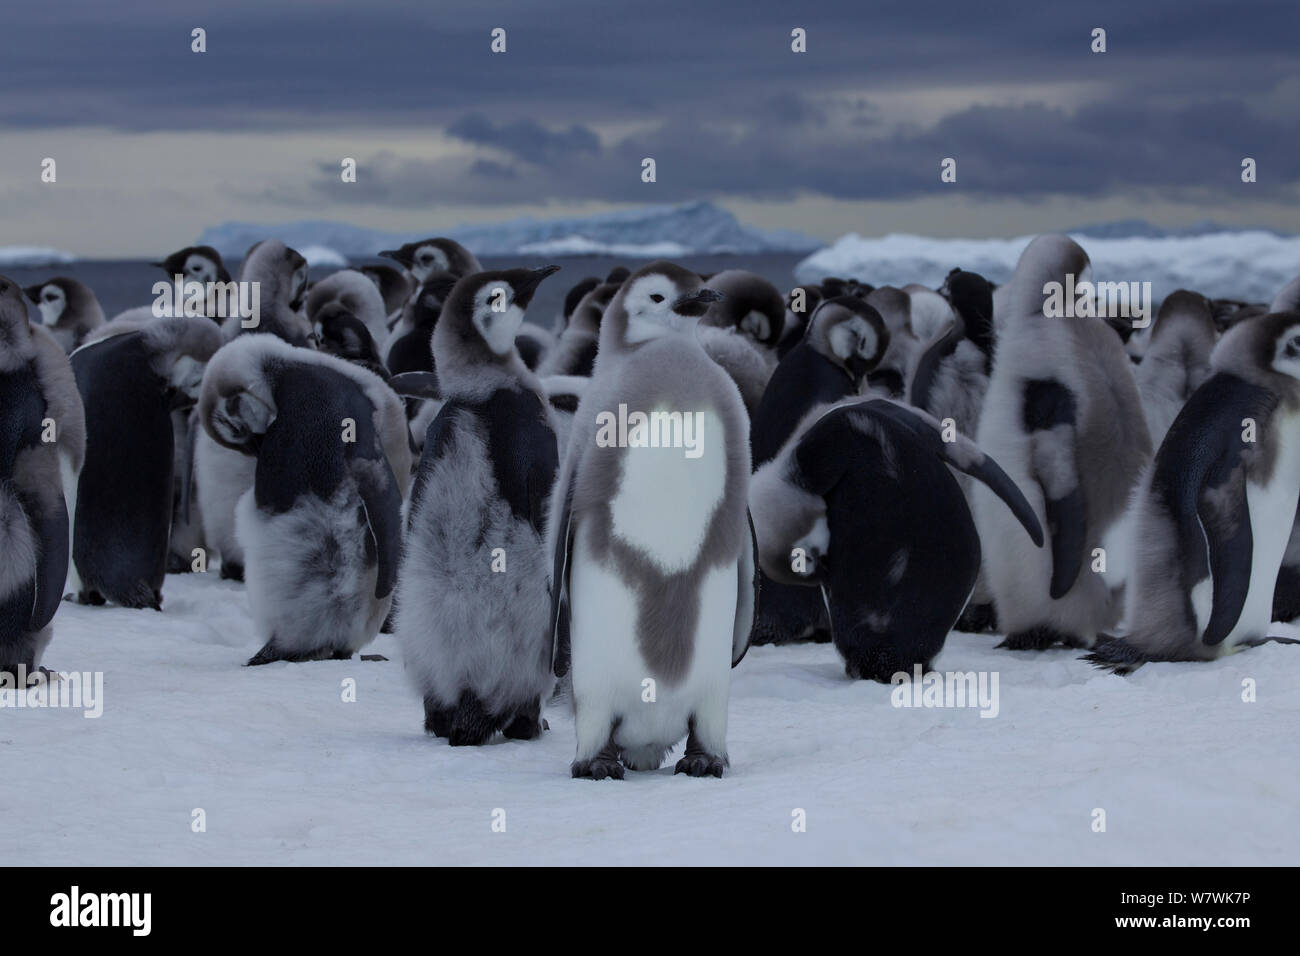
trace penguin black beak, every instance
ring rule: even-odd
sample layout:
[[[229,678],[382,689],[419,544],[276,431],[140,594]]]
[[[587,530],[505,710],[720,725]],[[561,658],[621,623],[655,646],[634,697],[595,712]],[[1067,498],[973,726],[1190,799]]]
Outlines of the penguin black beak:
[[[672,311],[680,315],[692,317],[703,316],[708,310],[710,305],[725,298],[724,294],[708,288],[704,288],[696,291],[684,294],[674,301]]]
[[[524,278],[512,284],[515,294],[515,302],[525,305],[530,301],[533,294],[542,281],[551,275],[560,270],[561,266],[553,264],[546,266],[527,270]]]
[[[378,253],[379,257],[384,257],[392,259],[408,269],[410,268],[413,263],[411,258],[399,250],[386,250]]]

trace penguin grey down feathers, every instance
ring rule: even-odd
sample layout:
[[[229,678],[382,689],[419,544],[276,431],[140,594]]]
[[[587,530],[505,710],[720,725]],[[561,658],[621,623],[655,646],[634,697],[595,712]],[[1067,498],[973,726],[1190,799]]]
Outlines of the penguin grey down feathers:
[[[270,333],[294,345],[306,345],[312,333],[311,325],[300,311],[307,288],[309,271],[306,261],[298,252],[278,240],[264,240],[251,246],[240,265],[238,280],[241,285],[256,283],[258,290],[258,313],[255,325],[237,314],[229,315],[222,324],[223,337],[227,342],[242,333]]]
[[[307,319],[314,325],[321,310],[332,304],[341,305],[364,324],[376,343],[383,342],[388,334],[387,319],[383,299],[376,284],[360,271],[345,269],[331,274],[313,285],[307,295],[305,308]]]
[[[1164,300],[1155,320],[1142,362],[1137,368],[1136,375],[1142,405],[1153,447],[1158,448],[1174,419],[1192,394],[1210,375],[1210,355],[1216,344],[1217,335],[1209,302],[1203,295],[1179,289]]]

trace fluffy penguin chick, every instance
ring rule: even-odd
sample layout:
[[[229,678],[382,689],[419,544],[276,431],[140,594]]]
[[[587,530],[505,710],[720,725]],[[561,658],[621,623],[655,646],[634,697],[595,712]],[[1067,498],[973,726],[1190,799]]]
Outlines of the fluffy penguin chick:
[[[709,288],[722,294],[723,298],[712,305],[701,322],[701,326],[713,326],[736,330],[746,336],[773,367],[778,359],[776,348],[784,330],[785,304],[778,289],[768,281],[753,273],[738,269],[724,271],[711,276],[708,281]]]
[[[344,269],[331,274],[313,285],[307,295],[305,306],[306,317],[314,326],[319,323],[320,311],[330,305],[340,306],[359,319],[376,342],[383,341],[388,334],[387,319],[382,296],[374,282],[358,270]]]
[[[432,341],[444,406],[428,428],[410,502],[395,629],[409,675],[423,699],[426,731],[456,746],[485,744],[498,730],[517,740],[539,737],[541,698],[551,690],[547,556],[544,545],[544,516],[558,461],[555,433],[541,385],[519,356],[514,340],[528,304],[541,281],[560,267],[480,272],[459,280],[446,303]]]
[[[1144,357],[1136,372],[1139,391],[1153,447],[1158,448],[1174,419],[1193,392],[1210,376],[1210,354],[1216,343],[1217,335],[1209,300],[1194,292],[1179,289],[1164,300],[1155,321]]]
[[[37,668],[53,633],[51,622],[62,598],[69,562],[69,506],[75,501],[76,483],[85,450],[83,410],[69,362],[59,343],[47,330],[29,324],[20,288],[10,279],[0,276],[0,552],[4,557],[0,564],[0,671],[17,677],[20,666],[29,674]],[[54,441],[48,441],[52,419]]]
[[[258,290],[258,313],[256,325],[244,326],[245,319],[237,314],[228,316],[222,326],[223,338],[228,341],[243,333],[267,333],[275,335],[294,345],[307,345],[311,332],[310,322],[300,312],[307,289],[309,273],[307,262],[297,251],[276,240],[264,240],[251,246],[240,264],[239,283],[256,283]]]
[[[390,609],[400,553],[401,507],[410,461],[402,402],[376,375],[342,359],[290,346],[272,336],[243,336],[221,349],[205,373],[199,407],[201,425],[220,445],[256,459],[253,487],[242,495],[236,509],[237,531],[245,556],[245,575],[251,610],[265,644],[247,664],[256,665],[281,660],[346,659],[376,636]]]
[[[453,240],[445,238],[430,238],[405,244],[397,249],[381,251],[378,255],[395,260],[409,271],[417,283],[422,283],[432,274],[439,271],[450,272],[459,277],[482,271],[482,265],[467,249]]]
[[[120,334],[81,347],[70,358],[86,413],[87,453],[78,488],[74,525],[74,577],[79,601],[98,605],[108,600],[126,607],[161,609],[161,590],[167,564],[169,534],[174,502],[175,455],[172,410],[194,403],[205,365],[221,343],[220,329],[208,319],[197,317],[166,317],[153,320],[137,331]]]
[[[694,336],[698,319],[717,298],[692,271],[659,261],[630,275],[604,313],[596,369],[579,405],[552,511],[553,597],[556,674],[571,672],[578,749],[570,771],[574,777],[622,778],[624,766],[641,771],[657,768],[669,750],[686,734],[687,750],[675,770],[695,776],[721,776],[727,763],[726,728],[731,666],[745,653],[752,625],[755,581],[753,547],[745,500],[749,474],[748,420],[736,386],[704,351]]]
[[[1193,394],[1174,421],[1152,465],[1146,471],[1136,499],[1132,593],[1124,638],[1102,640],[1088,659],[1099,666],[1126,674],[1145,661],[1208,660],[1267,639],[1276,581],[1300,496],[1300,311],[1249,318],[1229,329],[1211,355],[1212,376]]]
[[[750,502],[763,571],[782,584],[819,586],[829,611],[832,636],[849,676],[886,682],[917,665],[928,668],[970,596],[980,561],[980,543],[963,494],[947,465],[983,481],[1024,528],[1035,547],[1043,545],[1042,529],[1027,501],[1009,477],[971,442],[958,434],[945,441],[942,424],[926,414],[891,401],[874,399],[835,405],[796,434],[777,458],[759,469],[751,485]]]
[[[1089,278],[1089,261],[1082,248],[1065,236],[1045,235],[1033,240],[1022,254],[1011,282],[997,290],[1006,309],[999,324],[993,370],[980,419],[977,444],[1006,470],[1033,506],[1050,539],[1051,550],[1032,548],[1013,527],[1014,518],[985,486],[974,488],[974,515],[985,550],[985,566],[1006,648],[1043,649],[1057,642],[1091,648],[1097,634],[1115,625],[1123,612],[1124,514],[1131,491],[1152,451],[1131,366],[1118,335],[1097,318],[1064,318],[1045,315],[1044,285],[1072,274],[1081,282]],[[1104,573],[1097,548],[1106,558]]]
[[[56,277],[25,289],[27,297],[38,307],[42,324],[47,327],[66,353],[70,353],[82,344],[88,335],[105,323],[105,316],[93,291],[86,285],[72,278]]]

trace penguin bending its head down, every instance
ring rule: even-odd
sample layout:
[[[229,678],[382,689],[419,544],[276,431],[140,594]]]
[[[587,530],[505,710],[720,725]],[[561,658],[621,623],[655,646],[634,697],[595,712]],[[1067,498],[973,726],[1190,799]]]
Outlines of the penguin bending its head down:
[[[1300,496],[1300,312],[1293,311],[1246,319],[1226,332],[1211,356],[1212,376],[1199,387],[1174,420],[1151,466],[1145,472],[1134,505],[1135,516],[1132,593],[1123,638],[1102,640],[1087,659],[1104,668],[1126,674],[1146,661],[1207,660],[1268,640],[1276,582]]]
[[[762,277],[744,270],[734,269],[717,273],[708,280],[709,287],[722,294],[723,298],[712,305],[700,325],[735,329],[746,336],[774,366],[777,359],[776,349],[784,329],[785,303],[778,289]]]
[[[66,277],[55,277],[25,289],[26,296],[37,305],[41,318],[41,324],[47,327],[66,353],[70,353],[82,344],[87,336],[105,323],[104,313],[93,291],[78,280]]]
[[[305,257],[278,240],[264,240],[251,246],[240,265],[238,280],[241,284],[257,283],[259,306],[255,324],[244,325],[249,321],[238,314],[227,316],[222,327],[223,337],[227,342],[242,333],[270,333],[294,345],[307,345],[311,332],[310,322],[300,313],[308,286],[309,269]]]
[[[69,361],[61,346],[46,329],[29,324],[21,288],[13,281],[0,275],[0,552],[5,558],[0,564],[0,670],[17,680],[20,668],[28,675],[36,671],[53,634],[51,622],[63,595],[69,561],[69,508],[75,501],[77,476],[85,454],[84,414]]]
[[[318,309],[314,317],[314,322],[319,350],[358,365],[377,375],[386,381],[391,377],[389,372],[380,359],[379,350],[366,324],[349,309],[339,302],[332,302]]]
[[[542,731],[540,707],[552,687],[547,553],[544,542],[545,512],[558,463],[555,432],[541,385],[519,356],[514,339],[538,284],[560,267],[481,272],[460,279],[446,303],[433,342],[444,406],[428,429],[411,496],[395,626],[407,670],[424,702],[425,730],[455,746],[485,744],[498,730],[515,739],[535,739]]]
[[[1120,340],[1104,322],[1092,317],[1069,318],[1047,315],[1046,282],[1065,283],[1067,274],[1087,282],[1090,263],[1082,248],[1066,236],[1046,235],[1034,239],[1022,254],[1011,282],[994,291],[1005,307],[998,324],[994,367],[980,417],[977,444],[998,462],[1019,486],[1048,532],[1051,549],[1030,548],[1013,527],[1014,520],[986,487],[974,487],[974,515],[986,551],[984,566],[1006,648],[1043,650],[1056,642],[1091,648],[1098,634],[1115,625],[1123,612],[1125,510],[1132,490],[1152,451],[1131,364]]]
[[[1135,372],[1142,405],[1153,447],[1158,449],[1174,419],[1190,396],[1210,376],[1210,355],[1216,343],[1217,333],[1209,300],[1194,291],[1178,290],[1163,301],[1152,328],[1143,359]]]
[[[312,286],[305,300],[305,312],[309,322],[316,325],[318,313],[329,304],[339,304],[362,322],[376,342],[382,341],[388,335],[387,318],[382,296],[377,286],[360,271],[349,269],[344,269],[333,273]]]
[[[237,532],[243,548],[250,607],[265,645],[247,663],[256,665],[285,660],[347,659],[377,635],[390,609],[401,547],[401,505],[411,466],[404,412],[399,398],[381,379],[357,365],[264,336],[243,336],[219,350],[204,376],[198,414],[206,432],[224,447],[255,459],[254,484],[237,502]]]
[[[87,452],[78,487],[73,540],[74,580],[80,603],[102,604],[107,600],[125,607],[161,609],[161,590],[168,561],[168,544],[174,501],[174,441],[172,410],[195,402],[205,365],[221,344],[221,332],[209,319],[198,317],[162,317],[138,329],[82,346],[69,359],[85,409]]]
[[[571,671],[578,747],[571,771],[574,777],[622,778],[624,769],[654,770],[684,734],[688,745],[675,770],[695,776],[721,776],[727,763],[726,728],[731,667],[743,656],[750,636],[756,583],[752,539],[745,503],[750,467],[747,417],[735,384],[706,354],[694,335],[698,319],[718,296],[692,272],[668,262],[655,262],[629,276],[605,312],[595,372],[580,401],[548,524],[555,555],[552,591],[557,676]],[[655,704],[644,703],[646,680],[654,681]]]
[[[435,272],[450,272],[459,277],[482,271],[482,265],[465,247],[451,239],[435,237],[405,244],[395,250],[380,251],[379,255],[396,261],[409,271],[418,283],[422,283]]]
[[[819,586],[828,609],[833,639],[850,677],[885,681],[918,665],[928,668],[969,598],[980,563],[980,543],[964,496],[947,465],[985,482],[1038,548],[1043,544],[1042,528],[1021,492],[996,463],[960,434],[947,441],[942,424],[924,413],[893,401],[873,399],[837,404],[809,422],[774,459],[755,473],[749,497],[763,572],[782,584]]]

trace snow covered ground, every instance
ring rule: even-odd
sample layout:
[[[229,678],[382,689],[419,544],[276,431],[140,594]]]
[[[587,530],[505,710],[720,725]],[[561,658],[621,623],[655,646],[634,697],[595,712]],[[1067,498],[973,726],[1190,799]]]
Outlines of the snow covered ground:
[[[1300,647],[1269,645],[1208,665],[1150,664],[1128,679],[1100,674],[1065,650],[1033,655],[995,651],[993,637],[953,634],[937,668],[998,672],[999,714],[983,719],[977,709],[895,709],[888,686],[848,681],[831,646],[755,647],[734,673],[729,742],[732,767],[724,780],[673,777],[672,766],[619,781],[570,780],[573,722],[563,709],[551,708],[544,739],[457,750],[422,734],[422,706],[404,680],[395,641],[385,636],[369,648],[393,660],[239,666],[257,647],[242,587],[208,574],[167,578],[164,613],[63,605],[45,664],[57,670],[104,671],[103,715],[92,720],[73,710],[0,709],[0,844],[8,861],[36,864],[589,864],[1295,864],[1300,857]],[[794,810],[806,811],[806,833],[791,830]],[[1106,811],[1106,832],[1093,832],[1094,808]],[[206,832],[191,832],[194,809],[206,814]],[[356,680],[356,702],[342,701],[346,678]],[[1247,677],[1256,684],[1256,702],[1241,700]],[[505,811],[505,833],[491,827],[497,809]]]

